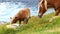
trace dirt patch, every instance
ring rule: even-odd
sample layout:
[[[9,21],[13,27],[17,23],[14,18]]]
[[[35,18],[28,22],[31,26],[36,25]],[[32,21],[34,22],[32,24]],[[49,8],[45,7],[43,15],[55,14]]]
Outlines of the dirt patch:
[[[60,17],[60,16],[55,16],[51,18],[50,17],[49,22],[51,22],[55,19]]]
[[[56,27],[48,30],[43,31],[45,32],[59,32],[60,31],[60,27]]]

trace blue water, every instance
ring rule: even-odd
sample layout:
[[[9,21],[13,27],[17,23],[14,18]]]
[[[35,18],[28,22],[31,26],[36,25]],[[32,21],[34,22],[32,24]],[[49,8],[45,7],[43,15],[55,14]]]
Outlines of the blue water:
[[[0,21],[10,21],[10,17],[13,17],[20,9],[25,7],[29,7],[31,15],[32,16],[37,16],[38,15],[38,11],[37,4],[38,6],[38,1],[36,2],[0,2]],[[48,9],[46,13],[47,14],[48,13],[50,13],[55,10],[52,8],[50,9]]]

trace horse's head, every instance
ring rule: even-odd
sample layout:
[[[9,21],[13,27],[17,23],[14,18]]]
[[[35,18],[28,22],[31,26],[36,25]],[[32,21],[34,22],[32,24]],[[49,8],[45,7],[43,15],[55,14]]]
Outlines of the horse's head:
[[[43,4],[42,4],[38,6],[38,17],[41,18],[46,11],[45,5]]]

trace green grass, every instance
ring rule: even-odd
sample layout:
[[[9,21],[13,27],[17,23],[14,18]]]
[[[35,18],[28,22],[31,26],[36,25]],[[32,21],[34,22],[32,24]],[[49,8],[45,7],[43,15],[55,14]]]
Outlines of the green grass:
[[[12,28],[9,29],[5,27],[7,25],[2,25],[0,28],[0,34],[60,34],[60,30],[59,31],[57,30],[56,32],[56,27],[58,29],[59,28],[60,29],[60,17],[59,17],[55,19],[51,22],[49,22],[49,19],[53,17],[55,15],[52,13],[47,15],[46,15],[41,18],[39,18],[36,16],[32,16],[30,20],[29,18],[28,24],[21,26],[15,29],[10,29]],[[54,32],[52,32],[48,31],[50,30]],[[54,30],[53,31],[53,29],[54,29]]]

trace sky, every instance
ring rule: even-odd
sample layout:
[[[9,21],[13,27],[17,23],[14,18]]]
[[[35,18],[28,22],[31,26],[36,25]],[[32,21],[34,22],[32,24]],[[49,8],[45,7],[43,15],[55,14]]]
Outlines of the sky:
[[[22,2],[0,2],[0,21],[5,21],[9,22],[10,21],[10,17],[12,17],[20,10],[25,7],[29,7],[31,15],[32,16],[37,16],[38,14],[38,10],[37,6],[38,2],[30,2],[32,3],[28,2],[30,3]],[[50,8],[50,10],[49,8],[45,14],[51,13],[51,12],[55,10],[52,8]]]

